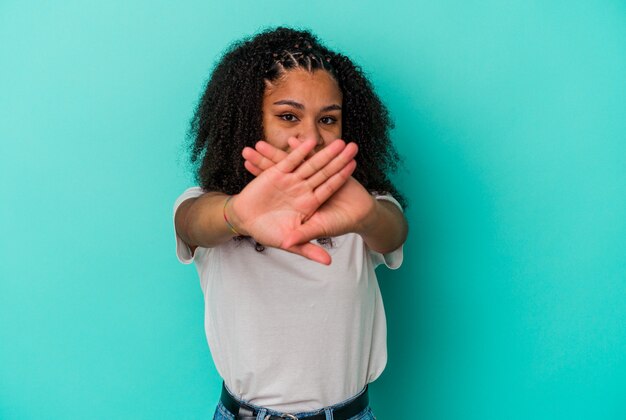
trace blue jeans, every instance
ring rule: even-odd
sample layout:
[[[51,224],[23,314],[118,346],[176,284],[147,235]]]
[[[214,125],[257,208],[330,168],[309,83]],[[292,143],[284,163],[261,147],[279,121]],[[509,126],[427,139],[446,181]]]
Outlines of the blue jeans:
[[[326,413],[326,420],[332,420],[333,418],[332,413],[334,409],[337,409],[349,403],[360,395],[364,390],[358,394],[346,400],[334,405],[321,409],[313,411],[296,413],[291,413],[299,419],[305,419],[310,416],[322,413]],[[219,402],[215,412],[213,420],[235,420],[235,414],[228,411],[224,405],[220,402]],[[352,417],[348,420],[376,420],[370,407],[366,407],[363,411]],[[257,417],[258,420],[263,420],[266,415],[280,415],[285,413],[279,412],[250,404],[247,404],[256,408],[259,413]]]

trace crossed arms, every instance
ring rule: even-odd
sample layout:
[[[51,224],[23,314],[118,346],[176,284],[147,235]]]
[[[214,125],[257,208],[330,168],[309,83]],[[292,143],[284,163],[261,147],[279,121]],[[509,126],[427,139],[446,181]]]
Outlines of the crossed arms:
[[[361,235],[368,246],[378,252],[385,253],[395,250],[405,241],[408,229],[406,221],[401,211],[393,203],[376,199],[357,181],[351,175],[356,167],[355,156],[358,149],[356,144],[336,140],[314,154],[315,141],[309,140],[301,143],[294,137],[288,141],[292,150],[288,153],[261,141],[253,148],[246,147],[242,152],[247,170],[257,177],[229,201],[224,193],[212,192],[184,201],[179,207],[174,218],[177,234],[193,249],[198,246],[212,247],[231,239],[234,235],[224,220],[224,214],[239,234],[250,236],[263,245],[280,248],[324,264],[330,264],[332,258],[324,248],[309,241],[315,238],[337,236],[351,232]]]

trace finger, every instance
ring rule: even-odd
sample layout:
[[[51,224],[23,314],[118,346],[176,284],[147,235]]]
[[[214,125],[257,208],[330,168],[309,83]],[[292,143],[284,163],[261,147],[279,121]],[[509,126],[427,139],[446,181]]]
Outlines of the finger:
[[[264,171],[250,162],[246,160],[245,162],[244,160],[244,165],[245,169],[249,171],[252,175],[257,176],[258,176]]]
[[[255,149],[265,157],[274,163],[277,163],[284,159],[288,154],[288,153],[264,141],[260,141],[255,145]],[[292,149],[296,149],[293,146]]]
[[[318,245],[313,244],[307,241],[307,242],[299,244],[295,244],[283,249],[288,251],[302,256],[313,261],[326,265],[329,265],[331,262],[331,258],[328,252]]]
[[[313,191],[314,193],[320,203],[322,203],[329,199],[332,195],[342,187],[350,177],[356,168],[356,161],[352,160],[340,171],[328,179]]]
[[[345,149],[346,145],[343,140],[337,139],[328,145],[308,159],[298,168],[296,172],[301,178],[306,179],[319,171],[326,166]]]
[[[326,251],[318,245],[311,244],[309,241],[317,238],[329,236],[320,227],[317,223],[304,223],[295,230],[289,233],[283,240],[283,245],[287,246],[290,248],[300,246],[296,244],[308,244],[320,249],[326,253]]]
[[[245,147],[242,152],[244,159],[263,171],[269,168],[274,165],[274,162],[267,158],[256,150],[249,147]]]
[[[296,147],[302,143],[302,141],[295,137],[290,137],[288,140],[288,144],[291,149],[295,149]]]
[[[324,167],[319,170],[318,172],[313,174],[307,181],[312,188],[316,188],[330,178],[341,171],[347,165],[352,161],[353,161],[358,151],[358,146],[354,143],[349,143],[339,155],[337,156]]]
[[[289,153],[286,157],[277,164],[275,166],[278,170],[284,173],[290,173],[292,172],[301,165],[307,155],[312,151],[316,144],[316,141],[312,139],[305,141],[295,149]]]

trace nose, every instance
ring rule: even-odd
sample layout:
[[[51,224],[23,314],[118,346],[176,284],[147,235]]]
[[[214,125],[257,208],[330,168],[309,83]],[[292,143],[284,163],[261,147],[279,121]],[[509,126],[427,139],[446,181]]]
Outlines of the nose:
[[[324,140],[321,132],[317,124],[313,123],[314,124],[308,124],[305,126],[303,126],[301,130],[296,137],[302,142],[311,139],[315,139],[318,149],[324,145]]]

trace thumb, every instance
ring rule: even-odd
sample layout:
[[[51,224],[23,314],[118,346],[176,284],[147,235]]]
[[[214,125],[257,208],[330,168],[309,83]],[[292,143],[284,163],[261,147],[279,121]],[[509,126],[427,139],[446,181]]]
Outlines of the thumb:
[[[286,235],[280,247],[290,248],[298,244],[307,244],[311,240],[324,237],[329,236],[321,226],[313,222],[309,221],[301,225]]]
[[[331,261],[331,258],[327,251],[320,246],[307,242],[290,246],[284,248],[286,251],[294,253],[302,256],[313,261],[326,265],[330,265]]]

